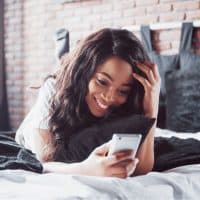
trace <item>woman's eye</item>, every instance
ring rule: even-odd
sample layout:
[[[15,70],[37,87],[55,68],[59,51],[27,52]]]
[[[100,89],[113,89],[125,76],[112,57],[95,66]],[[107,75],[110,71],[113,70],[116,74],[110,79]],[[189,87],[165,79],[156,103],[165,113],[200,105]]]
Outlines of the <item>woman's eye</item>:
[[[120,95],[125,96],[129,95],[130,91],[128,90],[121,90],[119,91]]]
[[[105,86],[107,85],[107,82],[103,80],[99,79],[97,79],[97,83],[100,85]]]

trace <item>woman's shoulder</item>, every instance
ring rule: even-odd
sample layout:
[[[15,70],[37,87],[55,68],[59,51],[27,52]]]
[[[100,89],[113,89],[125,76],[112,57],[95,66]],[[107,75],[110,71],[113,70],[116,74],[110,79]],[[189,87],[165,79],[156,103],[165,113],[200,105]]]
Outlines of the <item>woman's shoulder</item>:
[[[50,78],[47,78],[44,82],[42,86],[42,88],[48,89],[53,91],[54,89],[55,91],[56,79],[52,77],[48,77]]]
[[[49,99],[51,97],[55,94],[56,90],[55,87],[56,83],[56,79],[55,79],[51,77],[49,78],[47,78],[41,87],[39,91],[39,96],[44,96],[44,97]]]

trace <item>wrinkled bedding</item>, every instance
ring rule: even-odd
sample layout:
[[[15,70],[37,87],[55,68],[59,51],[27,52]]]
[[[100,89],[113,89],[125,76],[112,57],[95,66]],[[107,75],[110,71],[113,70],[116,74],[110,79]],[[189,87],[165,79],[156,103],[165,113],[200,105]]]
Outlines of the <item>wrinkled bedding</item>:
[[[0,171],[0,199],[4,200],[11,199],[49,199],[59,200],[74,199],[101,199],[105,200],[114,199],[154,200],[158,199],[167,200],[177,200],[181,199],[186,200],[194,200],[199,199],[200,191],[200,164],[194,164],[192,165],[186,165],[162,172],[152,172],[146,175],[134,177],[132,177],[125,179],[103,177],[94,177],[74,175],[66,175],[53,173],[43,174],[39,174],[23,170],[4,170]],[[177,133],[175,133],[165,130],[157,129],[156,136],[161,136],[170,137]],[[200,139],[200,133],[190,134],[192,133],[183,133],[178,136],[186,138],[196,138]]]
[[[35,173],[22,170],[4,170],[0,172],[0,199],[6,200],[7,199],[57,199],[61,200],[68,199],[104,199],[102,200],[111,199],[123,199],[154,200],[158,199],[167,200],[177,200],[181,199],[190,200],[194,200],[199,198],[200,190],[200,165],[189,165],[180,167],[164,172],[152,172],[146,175],[124,179],[114,178],[107,178],[71,175],[65,175],[52,173],[46,174],[35,174]]]

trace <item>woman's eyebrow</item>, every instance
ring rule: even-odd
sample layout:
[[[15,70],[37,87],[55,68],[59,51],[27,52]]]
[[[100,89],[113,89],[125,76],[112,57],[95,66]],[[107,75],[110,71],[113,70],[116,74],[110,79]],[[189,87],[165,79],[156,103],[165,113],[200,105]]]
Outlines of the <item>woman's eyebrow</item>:
[[[112,81],[113,81],[113,79],[108,73],[104,72],[99,72],[99,73],[104,75]]]
[[[99,73],[104,75],[109,79],[112,81],[115,81],[113,79],[108,73],[104,72],[99,72]],[[130,83],[125,83],[123,84],[122,85],[122,86],[126,86],[131,87],[133,85]]]

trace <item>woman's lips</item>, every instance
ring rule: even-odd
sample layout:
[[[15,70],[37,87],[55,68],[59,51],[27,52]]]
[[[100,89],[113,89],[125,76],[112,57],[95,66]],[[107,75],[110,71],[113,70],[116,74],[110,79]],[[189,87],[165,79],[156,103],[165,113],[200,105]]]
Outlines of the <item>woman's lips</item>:
[[[109,106],[102,103],[99,99],[95,98],[95,101],[98,107],[99,108],[103,110],[107,110]]]

